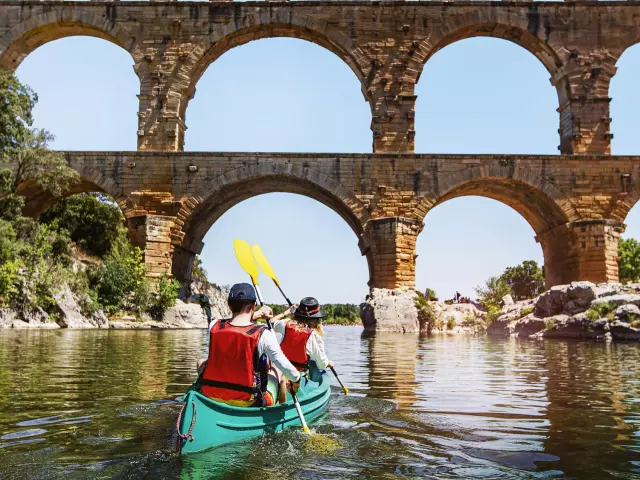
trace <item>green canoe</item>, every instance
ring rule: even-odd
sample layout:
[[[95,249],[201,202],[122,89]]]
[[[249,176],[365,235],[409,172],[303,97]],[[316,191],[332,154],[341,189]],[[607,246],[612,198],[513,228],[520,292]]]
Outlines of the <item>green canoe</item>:
[[[244,408],[231,406],[217,402],[193,390],[189,390],[184,397],[185,404],[177,425],[179,449],[182,454],[197,452],[221,445],[258,436],[268,432],[278,432],[288,427],[301,425],[297,412],[289,394],[287,403],[270,407],[258,408]],[[330,395],[330,382],[325,371],[316,383],[304,377],[297,395],[307,423],[320,416],[327,409]]]

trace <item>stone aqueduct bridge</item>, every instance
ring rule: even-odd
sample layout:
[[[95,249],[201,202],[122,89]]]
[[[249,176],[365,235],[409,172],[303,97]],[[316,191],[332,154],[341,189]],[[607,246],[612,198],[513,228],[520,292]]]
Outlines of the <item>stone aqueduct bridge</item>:
[[[627,213],[640,196],[640,157],[610,157],[609,83],[616,71],[615,62],[627,48],[640,41],[640,2],[367,2],[117,2],[26,2],[0,2],[0,67],[15,69],[30,52],[51,40],[74,35],[95,36],[117,44],[131,53],[140,80],[138,153],[77,152],[67,154],[70,163],[84,178],[70,193],[100,189],[117,198],[126,215],[132,239],[144,249],[146,262],[155,276],[171,270],[178,278],[188,278],[192,256],[201,250],[203,236],[216,219],[235,204],[254,195],[275,191],[299,193],[319,200],[340,214],[358,236],[361,249],[369,262],[371,287],[410,288],[415,284],[415,242],[428,209],[457,196],[480,195],[501,201],[517,210],[531,224],[544,251],[547,284],[551,285],[581,279],[608,281],[617,279],[617,244]],[[361,82],[363,96],[372,108],[373,155],[182,153],[187,106],[199,78],[211,63],[231,48],[264,37],[294,37],[314,42],[341,57]],[[493,36],[514,42],[535,55],[545,65],[558,94],[560,156],[467,156],[414,154],[415,87],[425,64],[435,52],[456,41],[473,36]],[[52,200],[25,184],[29,210],[35,214]]]

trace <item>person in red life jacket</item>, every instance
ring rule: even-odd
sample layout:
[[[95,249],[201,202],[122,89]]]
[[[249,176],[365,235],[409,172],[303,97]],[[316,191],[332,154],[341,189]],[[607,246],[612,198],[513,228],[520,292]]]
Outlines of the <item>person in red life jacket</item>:
[[[273,318],[273,328],[282,350],[293,365],[300,371],[308,370],[311,362],[315,362],[315,366],[320,370],[335,366],[325,353],[324,339],[321,321],[327,316],[315,298],[311,297],[304,297],[299,304],[292,306],[282,314]],[[293,319],[285,319],[288,315],[293,315]]]
[[[198,361],[199,383],[203,394],[217,401],[235,406],[250,407],[270,406],[286,397],[286,392],[280,392],[280,372],[291,382],[294,392],[298,389],[301,376],[295,366],[291,364],[283,353],[273,332],[262,325],[255,323],[255,319],[272,317],[271,309],[265,306],[255,312],[256,298],[254,287],[245,283],[233,285],[229,293],[228,302],[232,315],[231,319],[214,320],[210,326],[209,355],[206,361]]]

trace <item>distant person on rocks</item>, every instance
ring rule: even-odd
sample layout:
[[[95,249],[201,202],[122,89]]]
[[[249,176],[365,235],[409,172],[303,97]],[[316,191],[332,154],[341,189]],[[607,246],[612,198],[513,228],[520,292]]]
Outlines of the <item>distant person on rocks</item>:
[[[334,363],[326,356],[322,324],[322,320],[327,316],[315,298],[311,297],[304,297],[299,304],[288,308],[284,313],[273,318],[273,328],[276,336],[284,353],[294,366],[301,371],[308,371],[312,380],[317,380],[321,370],[333,367]],[[293,314],[292,320],[284,318]]]
[[[200,294],[199,297],[199,303],[201,307],[205,313],[207,318],[208,326],[210,326],[212,319],[212,314],[210,298],[206,295],[204,294]]]
[[[254,321],[261,318],[269,318],[273,316],[271,309],[266,305],[255,312],[256,298],[254,287],[246,283],[239,283],[231,288],[227,301],[232,314],[232,319],[213,320],[209,327],[210,334],[208,359],[198,361],[199,384],[203,394],[217,401],[231,405],[245,407],[258,407],[274,405],[278,401],[286,399],[285,385],[281,380],[280,374],[292,382],[292,391],[298,391],[301,375],[283,353],[274,332]]]

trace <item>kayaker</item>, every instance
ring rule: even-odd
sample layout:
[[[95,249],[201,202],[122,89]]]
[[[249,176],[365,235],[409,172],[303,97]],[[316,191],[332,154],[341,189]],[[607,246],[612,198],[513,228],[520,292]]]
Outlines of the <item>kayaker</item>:
[[[320,371],[335,365],[325,354],[325,347],[321,320],[327,316],[315,298],[311,297],[306,297],[301,300],[299,305],[295,305],[287,309],[284,313],[273,318],[273,328],[276,336],[284,353],[294,366],[300,371],[308,370],[314,366],[310,363],[315,361],[315,365]],[[285,319],[288,315],[293,315],[293,319]]]
[[[256,294],[253,286],[246,283],[239,283],[231,288],[228,298],[229,307],[232,313],[232,319],[214,320],[209,327],[210,337],[208,359],[198,361],[199,382],[203,394],[220,402],[236,406],[251,407],[271,406],[286,396],[286,392],[281,392],[279,371],[291,382],[293,390],[297,391],[301,377],[295,366],[291,364],[282,351],[274,333],[253,321],[262,318],[269,318],[273,316],[271,309],[265,306],[256,311]],[[270,361],[278,370],[270,367]]]

